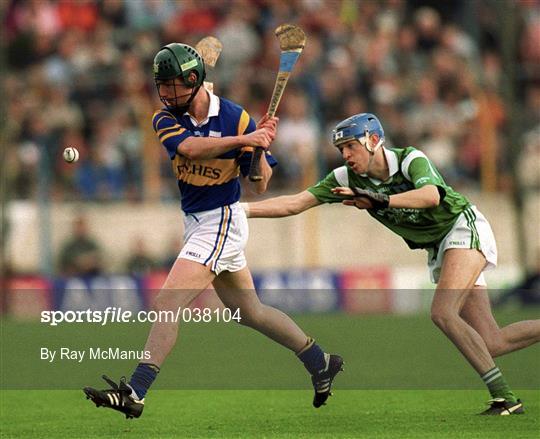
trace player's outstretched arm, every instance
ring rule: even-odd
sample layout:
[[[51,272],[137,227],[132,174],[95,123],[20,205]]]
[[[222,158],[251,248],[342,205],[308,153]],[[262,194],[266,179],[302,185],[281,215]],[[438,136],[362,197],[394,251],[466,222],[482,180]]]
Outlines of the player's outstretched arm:
[[[413,208],[420,209],[436,207],[440,204],[440,195],[437,186],[433,185],[427,185],[418,189],[414,189],[403,193],[391,195],[389,207],[394,208]]]
[[[242,203],[248,217],[253,218],[258,217],[273,218],[290,216],[298,214],[306,210],[321,204],[321,203],[314,195],[307,191],[304,191],[294,195],[281,196],[268,199],[263,201],[250,203]]]
[[[379,209],[388,207],[393,208],[405,208],[424,209],[438,206],[440,202],[440,194],[436,185],[427,185],[417,189],[415,189],[401,193],[388,196],[383,194],[361,189],[354,189],[346,187],[337,187],[332,189],[332,193],[346,197],[353,197],[344,200],[343,204],[350,206],[354,206],[360,209]]]

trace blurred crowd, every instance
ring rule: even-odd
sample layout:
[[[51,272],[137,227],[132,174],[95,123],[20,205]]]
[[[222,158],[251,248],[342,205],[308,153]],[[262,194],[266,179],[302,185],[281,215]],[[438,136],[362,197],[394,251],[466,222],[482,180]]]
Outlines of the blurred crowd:
[[[516,160],[525,185],[540,188],[540,3],[535,0],[459,0],[448,2],[409,0],[100,0],[14,0],[0,3],[3,16],[1,44],[5,59],[2,81],[4,115],[2,132],[7,148],[4,166],[11,198],[66,200],[176,200],[178,195],[168,158],[156,139],[151,126],[152,113],[162,105],[157,98],[151,68],[153,57],[162,45],[175,41],[194,45],[205,35],[216,35],[225,46],[215,70],[208,73],[218,94],[242,104],[256,120],[266,111],[278,64],[279,50],[273,29],[285,21],[299,24],[308,34],[308,43],[293,75],[278,113],[280,117],[279,135],[271,150],[280,162],[270,189],[290,192],[310,184],[341,163],[341,158],[329,142],[331,128],[342,119],[359,112],[375,112],[382,120],[390,147],[416,146],[428,154],[451,184],[488,190],[512,189],[512,165]],[[75,164],[64,163],[61,152],[67,146],[77,146],[82,158]],[[517,132],[509,129],[510,121],[516,122]]]
[[[74,218],[68,237],[62,242],[54,269],[56,273],[66,276],[96,276],[112,272],[106,261],[106,251],[100,241],[92,232],[88,220],[84,214],[78,213]],[[144,236],[134,235],[128,257],[115,268],[123,273],[135,276],[142,276],[153,271],[169,271],[177,258],[181,244],[176,236],[172,238],[168,247],[164,248],[159,258],[148,250]]]

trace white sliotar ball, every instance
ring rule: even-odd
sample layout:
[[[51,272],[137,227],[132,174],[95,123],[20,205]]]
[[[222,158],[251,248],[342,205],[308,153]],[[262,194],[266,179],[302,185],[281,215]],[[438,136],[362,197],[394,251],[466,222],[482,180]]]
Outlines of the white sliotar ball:
[[[66,162],[71,163],[78,161],[79,157],[79,153],[77,149],[74,147],[68,147],[64,149],[63,153],[63,157]]]

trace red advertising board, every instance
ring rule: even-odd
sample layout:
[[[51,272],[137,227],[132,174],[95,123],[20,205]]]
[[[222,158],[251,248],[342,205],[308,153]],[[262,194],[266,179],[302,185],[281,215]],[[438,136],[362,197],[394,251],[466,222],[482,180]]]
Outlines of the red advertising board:
[[[16,318],[28,319],[32,319],[40,316],[42,310],[51,309],[51,284],[45,277],[37,276],[18,276],[9,280],[8,287],[6,292],[7,296],[7,313]]]
[[[389,267],[383,266],[377,266],[373,267],[360,267],[343,271],[340,278],[340,286],[342,297],[342,306],[344,311],[351,313],[373,314],[374,313],[388,313],[392,311],[391,271]]]
[[[151,310],[155,298],[161,289],[167,277],[167,272],[156,272],[148,275],[144,280],[145,300],[147,308]],[[225,308],[223,304],[212,287],[211,287],[204,291],[190,304],[190,308],[201,308],[220,309]]]

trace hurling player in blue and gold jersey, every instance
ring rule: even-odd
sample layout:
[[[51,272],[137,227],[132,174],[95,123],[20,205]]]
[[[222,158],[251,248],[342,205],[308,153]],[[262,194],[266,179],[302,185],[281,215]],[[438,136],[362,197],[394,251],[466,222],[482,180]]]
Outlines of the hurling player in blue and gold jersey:
[[[223,304],[232,310],[239,310],[240,322],[257,330],[296,353],[311,375],[315,393],[313,405],[319,407],[324,404],[330,394],[332,380],[342,368],[342,357],[327,354],[286,315],[278,310],[260,303],[256,294],[251,274],[246,264],[244,250],[248,237],[248,227],[245,212],[240,206],[240,178],[248,175],[252,148],[259,145],[267,149],[275,138],[278,119],[264,116],[257,125],[244,109],[232,102],[214,95],[202,87],[206,74],[203,60],[194,48],[183,44],[173,43],[161,48],[154,60],[154,76],[159,96],[165,107],[155,112],[152,121],[153,127],[168,155],[179,187],[184,218],[184,245],[166,280],[154,306],[157,311],[175,311],[186,306],[212,283]],[[122,379],[119,385],[106,378],[112,389],[102,390],[86,387],[84,392],[96,405],[108,407],[124,413],[128,418],[141,416],[145,394],[157,375],[163,362],[175,344],[178,330],[178,322],[154,322],[144,349],[151,357],[137,366],[128,384]],[[267,153],[261,163],[263,180],[253,183],[255,192],[263,193],[272,174],[272,168],[277,162]]]

